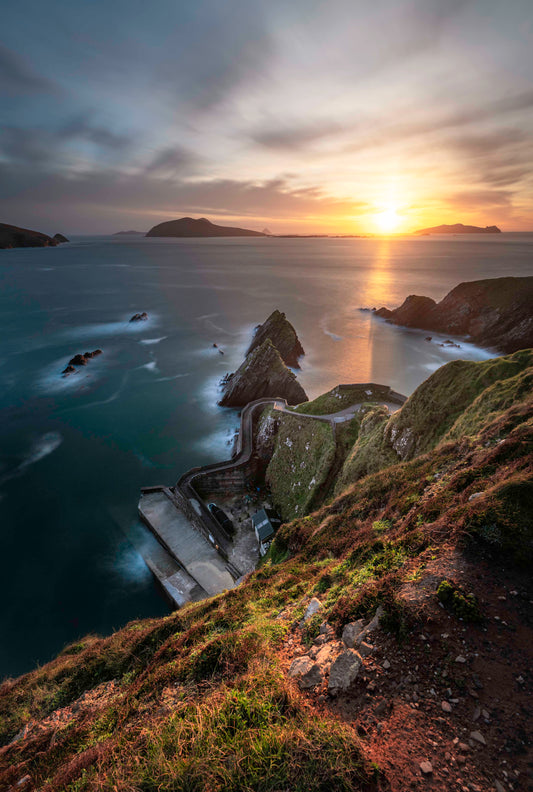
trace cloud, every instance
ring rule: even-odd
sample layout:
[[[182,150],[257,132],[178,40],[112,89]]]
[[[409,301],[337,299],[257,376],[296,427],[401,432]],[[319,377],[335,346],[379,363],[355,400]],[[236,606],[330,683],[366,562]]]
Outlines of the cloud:
[[[257,130],[250,135],[252,141],[268,149],[274,149],[287,150],[300,149],[305,146],[312,144],[332,135],[337,134],[342,128],[339,123],[331,122],[324,123],[306,124],[285,128]]]
[[[194,166],[201,160],[197,155],[185,148],[180,146],[172,146],[160,149],[146,167],[146,172],[152,174],[163,176],[171,176],[182,175],[191,171]]]
[[[105,127],[92,124],[88,117],[84,116],[80,116],[70,121],[60,128],[56,135],[58,140],[63,140],[82,139],[92,143],[100,147],[115,150],[122,149],[128,146],[131,142],[130,136],[117,133]]]
[[[37,73],[17,54],[0,44],[0,95],[9,96],[15,96],[44,93],[53,93],[57,91],[57,87],[51,82]]]
[[[188,214],[232,218],[269,218],[286,217],[292,222],[307,218],[338,218],[344,215],[352,215],[367,208],[366,203],[331,197],[314,187],[295,189],[284,179],[274,179],[260,183],[223,179],[192,182],[158,178],[145,172],[126,174],[109,169],[74,175],[45,172],[38,168],[20,168],[0,163],[0,177],[3,187],[0,203],[1,214],[23,222],[28,214],[32,217],[42,211],[44,207],[56,217],[66,217],[79,229],[79,218],[86,219],[84,230],[95,232],[109,225],[116,216],[141,217],[148,227],[156,222]]]

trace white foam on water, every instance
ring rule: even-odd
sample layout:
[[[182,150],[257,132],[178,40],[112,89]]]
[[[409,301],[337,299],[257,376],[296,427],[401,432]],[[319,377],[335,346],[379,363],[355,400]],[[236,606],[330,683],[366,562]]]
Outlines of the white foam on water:
[[[151,314],[147,320],[132,322],[127,317],[122,321],[103,323],[96,323],[85,325],[67,330],[62,336],[66,338],[84,339],[89,337],[94,338],[117,335],[126,333],[131,334],[142,332],[148,327],[155,327],[158,323],[158,317]]]
[[[159,372],[159,370],[157,367],[157,362],[154,360],[150,362],[142,365],[138,368],[149,370],[150,371]]]
[[[64,376],[62,372],[68,364],[68,356],[64,357],[57,359],[42,370],[36,381],[37,390],[46,393],[55,393],[74,389],[87,388],[95,383],[98,379],[102,372],[102,366],[99,359],[91,360],[87,366],[77,368],[75,372]]]
[[[164,340],[169,337],[167,336],[162,336],[164,337],[149,339],[142,339],[138,342],[143,345],[154,345],[159,343],[163,340]]]
[[[134,547],[131,546],[121,549],[113,561],[105,563],[105,566],[111,566],[124,582],[135,585],[144,585],[152,581],[152,574],[146,564],[139,552]]]
[[[337,334],[329,330],[327,326],[327,317],[325,317],[320,320],[319,324],[321,329],[322,329],[323,333],[331,338],[335,341],[339,341],[343,340],[343,336]]]
[[[48,432],[35,441],[31,448],[29,453],[19,466],[18,470],[21,471],[44,458],[55,451],[61,444],[63,439],[60,433],[56,432]]]
[[[190,375],[189,371],[188,373],[180,373],[172,376],[162,377],[155,379],[154,382],[165,382],[174,380],[185,377],[190,376]]]

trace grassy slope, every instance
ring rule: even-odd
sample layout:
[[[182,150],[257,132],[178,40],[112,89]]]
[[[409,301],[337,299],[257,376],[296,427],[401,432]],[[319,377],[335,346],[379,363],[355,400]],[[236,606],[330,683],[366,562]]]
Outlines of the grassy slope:
[[[288,680],[283,670],[283,650],[292,623],[301,616],[310,595],[320,596],[328,620],[339,630],[348,619],[372,615],[378,602],[385,606],[384,626],[399,636],[409,634],[416,615],[397,597],[409,561],[412,579],[428,551],[435,555],[449,543],[495,549],[498,568],[509,559],[528,565],[533,558],[533,405],[530,395],[516,387],[499,410],[497,389],[489,388],[468,411],[469,436],[460,436],[461,415],[449,432],[451,440],[410,461],[389,466],[356,482],[323,509],[282,526],[266,564],[235,590],[189,606],[165,618],[133,623],[106,639],[91,637],[65,650],[55,661],[17,680],[6,681],[0,689],[0,740],[6,744],[30,719],[39,720],[55,711],[55,720],[0,752],[0,788],[8,788],[29,773],[33,786],[47,792],[124,789],[169,792],[173,790],[280,790],[375,789],[375,776],[362,755],[355,722],[342,722],[325,706],[317,707]],[[63,710],[85,693],[94,697],[92,709]],[[319,626],[315,619],[307,630],[312,638]],[[289,554],[289,559],[277,564],[273,560]]]
[[[337,484],[337,493],[362,476],[375,472],[401,459],[410,459],[433,448],[452,428],[459,418],[463,417],[453,438],[467,431],[475,432],[477,427],[489,416],[492,401],[496,411],[504,408],[523,395],[527,389],[533,360],[532,350],[523,350],[507,356],[476,363],[464,361],[454,361],[442,367],[417,388],[402,408],[387,420],[385,414],[376,411],[363,422],[359,437],[347,459]],[[500,383],[492,390],[476,405],[476,401],[484,391],[496,383]],[[524,372],[525,380],[518,376]]]
[[[379,389],[376,389],[376,394],[375,399],[368,395],[368,385],[353,385],[339,390],[338,386],[326,393],[321,395],[312,401],[300,405],[293,410],[298,413],[313,415],[326,415],[338,412],[355,404],[363,402],[382,401],[387,399],[385,388],[383,395],[379,395]]]
[[[274,503],[284,519],[289,519],[307,512],[317,490],[323,483],[331,467],[335,454],[335,439],[330,423],[304,419],[281,412],[279,419],[279,426],[274,451],[266,473],[266,480],[271,489]]]

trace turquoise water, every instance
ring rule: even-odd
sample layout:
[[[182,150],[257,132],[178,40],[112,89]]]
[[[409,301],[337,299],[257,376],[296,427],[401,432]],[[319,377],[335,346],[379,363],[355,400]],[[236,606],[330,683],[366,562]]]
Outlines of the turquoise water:
[[[311,398],[341,382],[376,381],[408,394],[436,368],[452,358],[484,359],[492,353],[464,344],[459,351],[425,343],[424,334],[392,327],[357,309],[364,306],[398,305],[409,292],[440,298],[458,282],[483,277],[532,274],[533,235],[506,234],[496,237],[397,239],[269,239],[167,240],[86,237],[59,248],[0,251],[2,341],[0,349],[0,556],[4,562],[0,582],[3,605],[0,618],[0,675],[16,675],[48,660],[67,643],[88,632],[108,633],[131,619],[164,614],[168,610],[136,548],[147,539],[136,518],[140,485],[174,482],[187,468],[228,457],[230,438],[238,422],[237,412],[216,407],[218,380],[239,365],[254,326],[277,307],[285,311],[297,329],[306,352],[299,378]],[[104,353],[75,375],[62,379],[61,372],[73,354],[98,348]],[[133,325],[127,322],[133,313],[147,310],[150,321]]]

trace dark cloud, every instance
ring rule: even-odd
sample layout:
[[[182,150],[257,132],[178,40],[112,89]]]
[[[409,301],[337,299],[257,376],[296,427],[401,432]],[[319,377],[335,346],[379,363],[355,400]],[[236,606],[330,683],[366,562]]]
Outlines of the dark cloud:
[[[81,116],[70,121],[60,128],[57,134],[58,140],[83,139],[94,144],[99,147],[114,150],[122,149],[128,146],[131,142],[130,136],[116,133],[108,128],[98,125],[94,125],[87,117]]]
[[[166,147],[158,151],[146,167],[146,172],[156,175],[163,176],[169,176],[182,175],[191,171],[195,165],[199,164],[200,158],[195,154],[184,147],[176,146]]]
[[[299,149],[319,141],[325,138],[339,133],[342,128],[338,123],[332,122],[319,124],[310,124],[289,128],[285,128],[257,130],[250,135],[251,139],[256,143],[268,149],[290,150]]]
[[[44,93],[52,93],[57,90],[56,86],[33,70],[21,57],[4,46],[0,42],[0,95],[9,96],[15,96]]]

